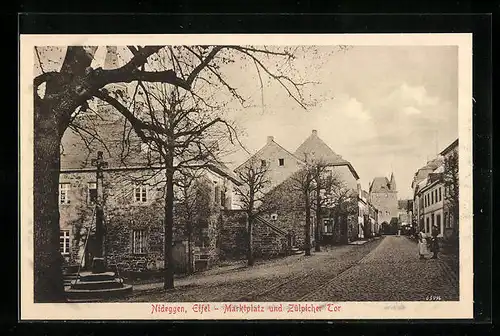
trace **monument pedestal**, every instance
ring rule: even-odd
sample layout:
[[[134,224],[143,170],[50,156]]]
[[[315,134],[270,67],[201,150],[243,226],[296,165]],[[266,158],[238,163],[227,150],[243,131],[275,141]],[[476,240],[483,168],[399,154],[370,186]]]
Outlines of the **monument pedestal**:
[[[110,298],[122,297],[132,292],[132,285],[126,284],[124,282],[115,272],[107,271],[104,262],[104,258],[94,258],[93,263],[92,271],[79,273],[77,278],[71,282],[70,286],[66,291],[68,301],[76,302],[101,301]]]

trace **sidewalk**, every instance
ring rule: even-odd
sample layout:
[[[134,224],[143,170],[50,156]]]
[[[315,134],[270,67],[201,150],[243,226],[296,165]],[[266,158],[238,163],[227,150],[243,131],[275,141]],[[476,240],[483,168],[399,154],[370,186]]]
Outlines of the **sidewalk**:
[[[359,240],[353,241],[348,243],[348,245],[362,245],[369,242],[383,238],[379,236],[380,237],[376,237],[370,238],[366,240]]]
[[[437,257],[444,262],[448,268],[451,273],[451,276],[455,278],[458,284],[459,278],[459,258],[458,251],[451,246],[446,244],[440,244],[440,251]],[[408,239],[416,244],[418,243],[417,241],[412,239],[408,236],[407,237]]]

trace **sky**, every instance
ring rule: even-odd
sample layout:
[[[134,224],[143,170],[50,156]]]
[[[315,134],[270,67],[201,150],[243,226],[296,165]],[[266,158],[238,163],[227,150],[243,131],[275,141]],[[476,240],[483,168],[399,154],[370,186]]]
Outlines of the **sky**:
[[[215,99],[231,101],[226,107],[225,115],[236,124],[241,131],[239,138],[248,151],[240,150],[224,158],[233,169],[247,159],[250,153],[258,151],[266,142],[267,136],[274,136],[275,141],[292,152],[315,130],[332,150],[350,162],[359,174],[362,187],[368,190],[368,184],[374,177],[395,175],[400,199],[411,197],[411,183],[414,172],[458,137],[458,48],[454,46],[351,46],[346,50],[340,51],[336,46],[318,46],[299,51],[292,68],[285,68],[285,74],[300,81],[315,82],[304,87],[305,100],[317,102],[306,109],[297,104],[278,83],[262,74],[263,90],[254,64],[237,58],[235,63],[221,66],[221,74],[246,100],[246,108],[234,100],[224,89],[216,93]],[[45,71],[60,67],[65,48],[49,48],[40,51]],[[101,65],[105,49],[100,48],[95,55],[94,67]],[[272,68],[276,60],[272,58],[263,61]],[[124,51],[124,60],[131,58]]]
[[[368,190],[368,184],[374,177],[395,175],[400,199],[411,198],[411,181],[416,171],[458,137],[458,61],[457,46],[354,46],[346,51],[332,52],[333,47],[319,47],[318,56],[311,61],[307,58],[295,67],[306,69],[307,78],[318,82],[309,89],[319,102],[314,106],[305,110],[287,96],[286,92],[275,85],[263,92],[263,99],[259,91],[256,106],[236,112],[236,119],[246,132],[239,137],[243,143],[253,153],[265,145],[267,136],[274,136],[276,142],[292,152],[315,130],[332,150],[350,162],[359,174],[362,187]],[[235,164],[240,163],[248,154],[240,153],[234,155]]]

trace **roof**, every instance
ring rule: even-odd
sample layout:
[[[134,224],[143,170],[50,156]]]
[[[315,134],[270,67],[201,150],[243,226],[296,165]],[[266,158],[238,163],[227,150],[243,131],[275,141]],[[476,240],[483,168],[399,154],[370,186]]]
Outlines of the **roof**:
[[[298,158],[302,160],[310,159],[315,160],[319,160],[330,166],[347,166],[355,178],[359,180],[359,176],[354,168],[350,162],[344,159],[338,154],[333,151],[318,135],[317,131],[313,130],[311,134],[297,149],[294,154]]]
[[[381,192],[387,192],[391,191],[390,186],[390,181],[386,178],[388,177],[375,177],[373,180],[372,184],[370,186],[370,190],[369,190],[371,193],[376,192],[374,193]]]
[[[95,159],[98,151],[103,151],[103,158],[108,164],[109,170],[123,169],[127,170],[129,168],[134,170],[149,169],[163,169],[166,167],[158,159],[154,157],[156,153],[152,152],[149,156],[141,148],[144,144],[135,133],[134,131],[130,131],[130,124],[125,122],[125,118],[117,112],[107,112],[101,109],[100,114],[102,118],[89,115],[83,119],[81,121],[91,133],[98,136],[99,140],[93,139],[89,134],[82,132],[78,133],[71,129],[67,129],[62,138],[61,167],[61,171],[72,172],[84,171],[95,168],[91,165],[91,159]],[[204,166],[213,172],[229,179],[238,186],[241,182],[229,168],[221,162],[214,162],[207,164],[203,162],[192,162],[189,166],[196,167]],[[123,142],[123,137],[124,131],[127,135],[127,142]],[[85,142],[82,137],[86,138]]]
[[[251,156],[237,167],[233,170],[237,172],[240,168],[244,166],[255,157],[258,157],[265,149],[271,145],[277,146],[277,147],[285,152],[298,161],[302,163],[304,163],[303,161],[298,158],[292,153],[275,141],[273,137],[268,137],[270,138],[266,144],[262,147],[254,154]]]
[[[426,165],[418,169],[414,176],[412,183],[412,188],[413,186],[414,188],[415,184],[419,185],[421,181],[427,177],[430,173],[439,167],[443,165],[444,161],[443,156],[438,156],[440,157],[435,158],[432,160],[428,161]]]
[[[336,153],[317,135],[317,131],[313,130],[312,134],[298,147],[294,154],[298,158],[304,160],[308,159],[319,160],[323,161],[328,164],[337,165],[350,163]]]
[[[451,151],[458,146],[459,139],[457,139],[454,141],[449,145],[439,154],[444,155],[445,155]]]

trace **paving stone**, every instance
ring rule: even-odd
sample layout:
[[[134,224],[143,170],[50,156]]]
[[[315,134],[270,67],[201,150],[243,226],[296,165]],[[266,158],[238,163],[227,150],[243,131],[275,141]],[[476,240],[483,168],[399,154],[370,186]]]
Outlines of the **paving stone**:
[[[418,260],[417,245],[405,237],[388,236],[362,245],[349,245],[325,248],[320,252],[312,252],[311,256],[298,255],[259,263],[252,267],[243,267],[233,271],[217,274],[202,274],[176,280],[176,289],[172,291],[163,291],[161,284],[140,287],[126,300],[140,302],[267,301],[412,301],[426,300],[430,296],[439,297],[443,300],[458,300],[458,277],[448,262],[448,257],[436,260]]]

